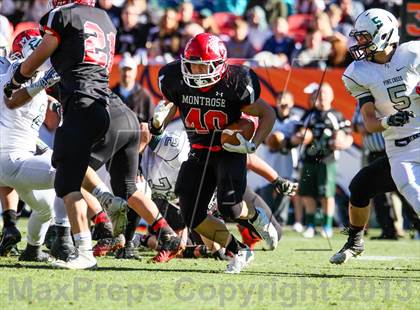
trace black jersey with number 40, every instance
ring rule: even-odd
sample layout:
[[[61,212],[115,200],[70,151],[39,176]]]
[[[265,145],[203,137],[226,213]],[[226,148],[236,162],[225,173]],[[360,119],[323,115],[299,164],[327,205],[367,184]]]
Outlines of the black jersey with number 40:
[[[167,100],[172,102],[178,107],[192,147],[197,146],[202,146],[209,147],[220,146],[220,129],[224,129],[228,125],[238,120],[241,116],[241,109],[245,106],[253,103],[259,98],[260,92],[259,78],[251,68],[241,65],[229,65],[224,77],[216,84],[206,89],[190,88],[183,80],[180,61],[174,61],[161,68],[159,72],[159,86],[163,95]]]
[[[84,106],[91,104],[95,99],[107,103],[111,92],[108,87],[109,73],[113,61],[116,31],[106,12],[100,9],[85,5],[73,4],[56,7],[41,18],[41,32],[55,36],[59,42],[58,47],[51,57],[51,63],[61,78],[60,87],[61,100],[66,102],[69,97],[74,95],[78,97],[75,101]]]

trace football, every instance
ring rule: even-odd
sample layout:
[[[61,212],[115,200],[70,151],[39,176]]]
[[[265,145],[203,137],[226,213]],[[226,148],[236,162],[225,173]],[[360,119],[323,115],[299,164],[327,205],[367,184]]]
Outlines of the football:
[[[230,143],[228,144],[236,145],[240,144],[240,143],[236,136],[236,133],[241,133],[241,134],[245,139],[249,140],[253,137],[255,129],[255,126],[253,121],[249,119],[245,118],[242,118],[237,121],[233,123],[228,126],[222,131],[221,138],[221,144]]]

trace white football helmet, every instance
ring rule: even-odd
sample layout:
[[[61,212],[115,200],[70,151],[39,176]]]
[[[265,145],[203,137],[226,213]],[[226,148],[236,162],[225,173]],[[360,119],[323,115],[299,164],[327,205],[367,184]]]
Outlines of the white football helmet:
[[[357,41],[357,44],[350,47],[349,51],[354,60],[359,60],[366,59],[370,60],[376,52],[382,51],[391,44],[399,44],[398,22],[394,15],[387,11],[382,9],[375,9],[370,9],[360,14],[355,21],[354,28],[349,35]]]

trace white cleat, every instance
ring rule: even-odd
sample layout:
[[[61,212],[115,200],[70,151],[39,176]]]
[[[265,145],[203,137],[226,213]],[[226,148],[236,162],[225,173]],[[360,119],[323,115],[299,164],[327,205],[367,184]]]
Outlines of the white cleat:
[[[94,256],[92,251],[77,251],[77,252],[70,256],[68,260],[66,261],[60,260],[56,260],[52,263],[52,267],[57,268],[75,270],[80,270],[95,269],[97,266],[97,262]]]
[[[314,238],[315,234],[315,228],[310,226],[302,233],[304,234],[302,234],[304,238]]]
[[[260,208],[256,208],[256,212],[258,213],[258,217],[257,218],[252,224],[257,231],[264,240],[265,241],[268,248],[268,250],[273,250],[277,247],[278,243],[278,233],[276,229],[272,223],[271,222],[264,210]]]
[[[254,259],[254,252],[247,247],[241,250],[231,258],[226,270],[225,273],[232,274],[239,274],[243,268],[247,267]]]
[[[103,208],[109,216],[113,226],[113,232],[115,237],[121,234],[124,234],[127,223],[127,212],[128,206],[127,202],[123,199],[112,194],[108,192],[105,192],[100,195],[97,198]]]
[[[292,230],[298,233],[302,233],[304,229],[302,224],[299,222],[295,222],[292,227]]]

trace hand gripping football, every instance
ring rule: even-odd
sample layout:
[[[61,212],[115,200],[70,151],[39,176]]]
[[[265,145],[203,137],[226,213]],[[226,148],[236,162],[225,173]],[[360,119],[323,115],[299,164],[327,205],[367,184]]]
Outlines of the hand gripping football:
[[[221,145],[228,143],[234,145],[239,145],[240,143],[236,136],[237,133],[240,133],[245,139],[249,141],[254,136],[255,126],[253,120],[242,118],[237,121],[229,125],[222,131],[221,138]]]

